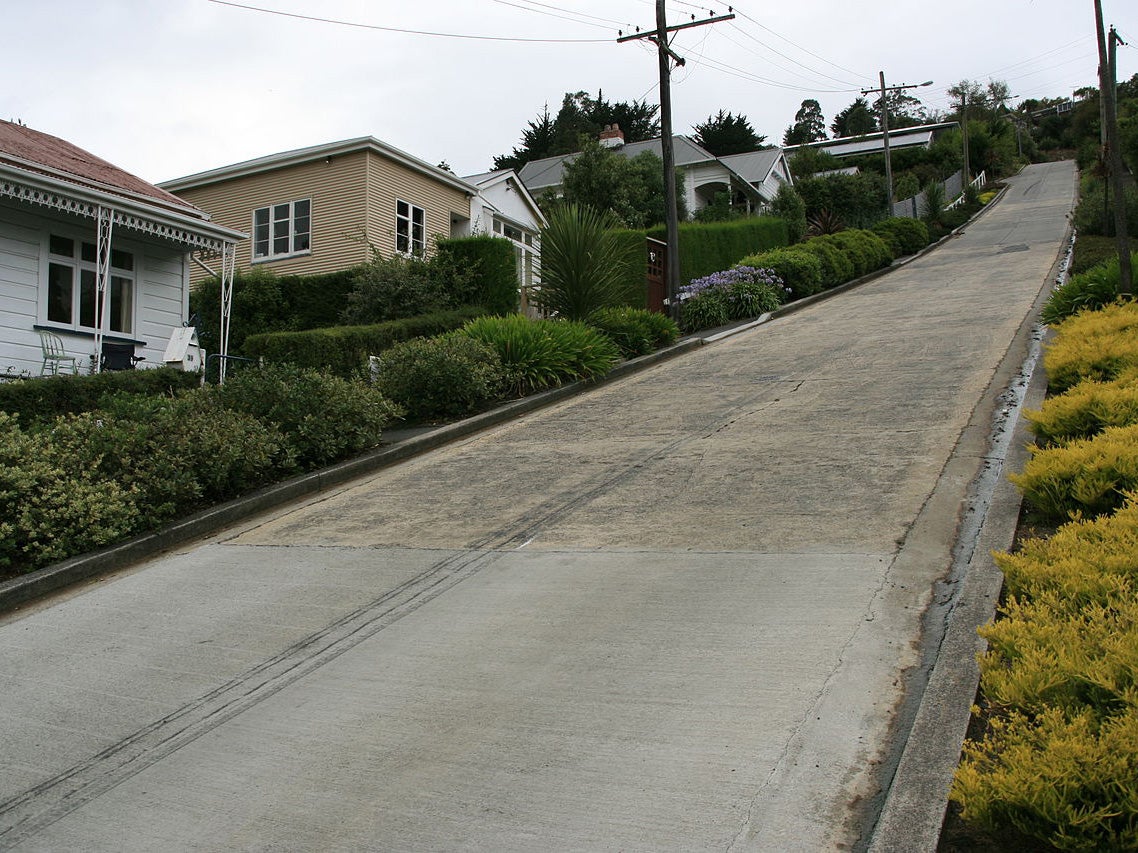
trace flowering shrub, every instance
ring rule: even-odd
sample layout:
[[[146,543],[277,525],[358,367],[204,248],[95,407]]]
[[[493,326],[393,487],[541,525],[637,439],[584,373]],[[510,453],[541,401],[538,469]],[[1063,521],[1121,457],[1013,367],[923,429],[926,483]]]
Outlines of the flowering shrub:
[[[738,266],[701,278],[695,279],[679,290],[678,297],[681,303],[681,325],[686,333],[736,320],[751,318],[776,308],[785,301],[791,291],[772,269],[747,266]]]

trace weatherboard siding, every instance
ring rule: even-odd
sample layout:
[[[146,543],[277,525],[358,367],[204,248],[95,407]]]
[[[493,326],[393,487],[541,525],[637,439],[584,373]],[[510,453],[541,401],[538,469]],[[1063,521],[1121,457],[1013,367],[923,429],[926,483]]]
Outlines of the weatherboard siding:
[[[396,204],[400,200],[423,208],[428,250],[434,237],[451,237],[452,214],[464,220],[470,218],[470,196],[465,192],[450,187],[396,162],[369,152],[368,171],[368,237],[384,256],[388,256],[396,252]]]
[[[240,269],[263,268],[282,275],[326,273],[352,266],[368,258],[365,206],[367,167],[365,152],[355,152],[247,176],[224,180],[204,186],[177,191],[179,196],[207,212],[214,223],[243,231],[251,236],[237,245],[237,264]],[[311,249],[308,254],[277,260],[252,262],[253,213],[256,209],[302,199],[311,199]],[[200,281],[207,274],[199,268],[190,272],[194,282]]]
[[[97,238],[94,222],[72,218],[56,218],[22,206],[0,204],[0,374],[12,367],[38,376],[42,365],[40,341],[36,327],[42,314],[41,301],[47,297],[40,283],[46,281],[49,238],[52,234],[94,243]],[[184,252],[167,244],[151,241],[123,227],[112,229],[111,246],[134,254],[136,284],[132,339],[146,343],[135,351],[145,358],[147,366],[159,366],[172,328],[181,327],[185,317],[188,291]],[[60,329],[58,333],[68,353],[78,357],[84,369],[94,348],[94,333]]]

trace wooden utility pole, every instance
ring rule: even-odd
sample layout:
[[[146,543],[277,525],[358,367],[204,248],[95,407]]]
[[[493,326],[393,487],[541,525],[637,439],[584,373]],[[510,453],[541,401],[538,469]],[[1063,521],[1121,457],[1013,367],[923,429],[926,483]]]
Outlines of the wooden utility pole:
[[[886,185],[889,204],[889,215],[892,216],[893,192],[893,182],[890,151],[887,92],[903,90],[933,85],[931,80],[920,84],[898,85],[886,87],[885,82],[884,72],[879,71],[880,89],[864,89],[860,91],[863,96],[880,91],[880,122],[882,128],[886,175]]]
[[[668,34],[683,29],[734,19],[734,13],[707,18],[678,25],[668,26],[666,21],[665,0],[656,0],[656,25],[654,30],[628,35],[618,34],[617,43],[647,39],[657,44],[660,82],[661,142],[666,209],[667,249],[666,280],[665,285],[669,314],[675,318],[678,313],[677,295],[679,288],[678,218],[673,137],[672,132],[670,79],[671,63],[681,66],[685,64],[685,60],[674,52],[669,45]]]
[[[1117,249],[1119,254],[1120,270],[1119,296],[1130,297],[1133,293],[1128,234],[1123,189],[1123,173],[1119,143],[1115,97],[1115,43],[1121,40],[1112,26],[1110,32],[1109,56],[1100,0],[1094,0],[1099,59],[1100,97],[1103,103],[1103,113],[1106,124],[1104,160],[1107,166],[1108,180],[1114,194],[1113,207]]]

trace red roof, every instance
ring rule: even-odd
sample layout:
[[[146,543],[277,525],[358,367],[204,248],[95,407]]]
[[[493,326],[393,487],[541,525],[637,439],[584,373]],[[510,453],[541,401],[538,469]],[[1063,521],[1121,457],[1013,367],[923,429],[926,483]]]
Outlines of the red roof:
[[[105,191],[143,195],[154,201],[200,213],[197,208],[177,196],[165,191],[62,139],[15,123],[0,120],[0,161],[25,169],[36,171],[55,177],[49,170],[67,173],[67,178],[78,184]],[[17,162],[14,158],[44,167],[38,170],[27,162]]]

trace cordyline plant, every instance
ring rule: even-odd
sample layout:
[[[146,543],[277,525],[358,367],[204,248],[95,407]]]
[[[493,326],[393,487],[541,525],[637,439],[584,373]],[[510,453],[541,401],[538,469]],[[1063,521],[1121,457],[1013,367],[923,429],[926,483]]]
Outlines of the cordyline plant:
[[[541,284],[538,300],[542,309],[552,316],[569,320],[584,321],[596,310],[618,304],[621,296],[627,261],[619,246],[611,237],[610,230],[614,223],[612,216],[584,205],[570,204],[553,212],[541,236],[542,259]]]

